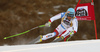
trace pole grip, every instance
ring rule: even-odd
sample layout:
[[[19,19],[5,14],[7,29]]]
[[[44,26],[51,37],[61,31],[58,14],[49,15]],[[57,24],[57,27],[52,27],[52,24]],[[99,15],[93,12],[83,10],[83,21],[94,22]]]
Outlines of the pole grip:
[[[41,25],[38,27],[44,27],[46,25]]]

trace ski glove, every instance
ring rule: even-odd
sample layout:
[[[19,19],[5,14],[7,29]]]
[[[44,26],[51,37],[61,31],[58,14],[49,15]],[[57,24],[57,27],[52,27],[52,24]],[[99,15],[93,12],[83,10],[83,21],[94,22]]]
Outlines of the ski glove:
[[[72,36],[76,33],[76,32],[77,31],[72,31],[69,33],[71,37]]]
[[[51,26],[51,22],[50,21],[45,24],[46,27],[50,27]]]

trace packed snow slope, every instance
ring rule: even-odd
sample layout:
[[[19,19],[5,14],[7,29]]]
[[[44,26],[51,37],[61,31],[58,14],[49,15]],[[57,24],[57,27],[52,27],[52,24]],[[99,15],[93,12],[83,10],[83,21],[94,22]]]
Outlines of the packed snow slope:
[[[0,48],[0,52],[100,52],[100,40],[84,40],[82,41],[73,41],[65,42],[61,42],[57,43],[59,42],[54,43],[40,44],[35,44],[27,45],[23,45],[9,46],[1,46]]]

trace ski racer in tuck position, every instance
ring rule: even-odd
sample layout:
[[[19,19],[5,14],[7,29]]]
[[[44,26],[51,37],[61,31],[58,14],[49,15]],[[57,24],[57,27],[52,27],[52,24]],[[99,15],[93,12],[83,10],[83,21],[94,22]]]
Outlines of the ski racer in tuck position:
[[[50,19],[45,25],[46,27],[50,27],[51,23],[56,20],[59,19],[61,19],[61,25],[60,23],[56,29],[55,29],[53,33],[49,33],[45,35],[41,36],[43,35],[41,35],[34,40],[32,40],[34,41],[30,43],[39,43],[50,38],[55,37],[56,37],[53,41],[53,42],[57,42],[62,40],[66,40],[69,36],[73,36],[77,31],[78,27],[78,22],[75,16],[75,10],[72,8],[70,8],[66,11],[68,12],[63,12],[56,15],[51,18]]]

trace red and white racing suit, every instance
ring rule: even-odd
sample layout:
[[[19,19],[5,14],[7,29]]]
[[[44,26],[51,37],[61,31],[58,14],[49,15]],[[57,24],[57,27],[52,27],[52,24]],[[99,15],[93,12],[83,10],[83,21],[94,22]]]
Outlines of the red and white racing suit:
[[[78,22],[75,16],[73,19],[69,20],[68,20],[66,15],[64,11],[63,13],[57,14],[59,15],[54,16],[51,18],[50,18],[49,22],[51,22],[51,23],[56,20],[59,19],[61,19],[61,25],[60,23],[56,29],[55,29],[53,33],[49,33],[45,35],[44,34],[42,40],[46,40],[53,37],[59,36],[59,37],[63,36],[65,39],[66,41],[66,37],[67,39],[70,35],[70,32],[74,31],[74,33],[76,33],[78,28]]]

